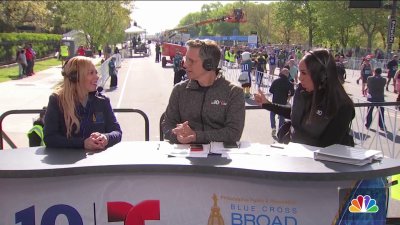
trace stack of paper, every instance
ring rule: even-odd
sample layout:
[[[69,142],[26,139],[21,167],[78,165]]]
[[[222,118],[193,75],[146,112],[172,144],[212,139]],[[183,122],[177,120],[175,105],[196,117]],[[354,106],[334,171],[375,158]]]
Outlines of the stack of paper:
[[[378,160],[382,159],[383,155],[382,155],[381,151],[375,150],[366,150],[347,146],[343,145],[336,144],[323,148],[314,152],[314,160],[322,160],[335,162],[356,165],[361,166],[373,162],[374,160]]]

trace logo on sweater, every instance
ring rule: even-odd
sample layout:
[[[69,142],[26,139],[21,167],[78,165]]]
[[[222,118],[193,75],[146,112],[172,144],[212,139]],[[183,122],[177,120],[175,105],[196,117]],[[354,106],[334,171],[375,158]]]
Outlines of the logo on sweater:
[[[219,105],[226,106],[227,104],[225,101],[221,100],[213,100],[212,102],[211,100],[211,105]]]

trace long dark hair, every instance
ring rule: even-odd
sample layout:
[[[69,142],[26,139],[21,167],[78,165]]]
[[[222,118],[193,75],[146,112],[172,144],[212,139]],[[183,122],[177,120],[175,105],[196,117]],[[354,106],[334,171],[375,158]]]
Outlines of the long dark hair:
[[[311,121],[318,110],[322,109],[325,115],[324,116],[328,118],[332,118],[335,114],[336,115],[341,105],[350,104],[354,104],[350,98],[347,94],[339,80],[335,61],[333,56],[328,50],[324,49],[317,49],[312,51],[308,51],[303,58],[307,68],[311,75],[312,80],[314,85],[314,90],[312,94],[312,100],[310,118]]]

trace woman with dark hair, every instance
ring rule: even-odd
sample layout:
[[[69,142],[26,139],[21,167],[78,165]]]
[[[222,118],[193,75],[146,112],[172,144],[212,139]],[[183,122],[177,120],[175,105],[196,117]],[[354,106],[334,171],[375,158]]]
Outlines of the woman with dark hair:
[[[353,137],[349,134],[350,130],[349,126],[355,115],[354,104],[345,91],[338,78],[335,60],[333,56],[325,49],[319,49],[314,51],[310,51],[306,53],[299,63],[299,79],[300,83],[295,93],[292,108],[282,105],[274,104],[267,100],[261,91],[255,95],[255,100],[264,108],[291,120],[291,124],[285,136],[290,138],[282,141],[286,142],[290,141],[314,146],[325,147],[334,144],[340,144],[354,146]],[[283,133],[278,131],[278,136]]]

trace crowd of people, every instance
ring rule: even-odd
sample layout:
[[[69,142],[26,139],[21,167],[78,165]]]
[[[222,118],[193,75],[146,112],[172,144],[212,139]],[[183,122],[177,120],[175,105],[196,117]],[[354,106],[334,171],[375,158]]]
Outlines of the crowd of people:
[[[260,51],[240,51],[219,46],[214,40],[188,40],[185,58],[178,52],[174,60],[174,86],[161,125],[165,138],[174,143],[208,143],[212,141],[218,141],[226,143],[234,143],[240,140],[245,125],[245,99],[250,96],[251,76],[252,71],[260,72],[256,77],[256,85],[261,86],[262,76],[270,71],[268,75],[275,75],[276,67],[279,71],[278,78],[273,80],[269,89],[273,101],[269,101],[262,89],[253,95],[255,100],[262,108],[270,111],[270,123],[273,136],[277,136],[278,141],[284,143],[293,142],[322,147],[334,144],[354,146],[353,138],[350,133],[350,125],[355,115],[354,105],[343,86],[346,75],[344,55],[335,54],[326,49],[317,49],[310,51],[295,49],[282,56],[282,50]],[[96,84],[99,78],[91,60],[83,56],[76,56],[67,61],[62,68],[63,82],[50,97],[45,116],[41,115],[43,135],[40,144],[50,147],[84,149],[95,151],[103,150],[119,142],[122,136],[122,131],[112,110],[109,99],[98,91]],[[390,80],[382,79],[382,68],[372,68],[367,57],[363,62],[359,80],[363,81],[362,91],[370,102],[383,102],[385,86],[387,91]],[[241,66],[241,88],[225,78],[219,68],[221,59],[231,63],[238,62]],[[399,72],[396,68],[398,58],[395,54],[393,61],[387,68],[393,80],[399,79]],[[369,129],[373,107],[369,107],[365,126]],[[381,106],[379,122],[380,129],[386,130]],[[182,79],[181,70],[185,73],[186,79]],[[275,121],[277,114],[279,119],[278,126]],[[33,128],[29,134],[38,133]],[[111,85],[116,85],[115,81],[111,81]],[[292,97],[292,104],[287,104]],[[116,71],[111,68],[110,73]]]

